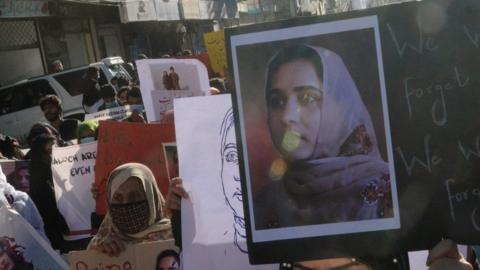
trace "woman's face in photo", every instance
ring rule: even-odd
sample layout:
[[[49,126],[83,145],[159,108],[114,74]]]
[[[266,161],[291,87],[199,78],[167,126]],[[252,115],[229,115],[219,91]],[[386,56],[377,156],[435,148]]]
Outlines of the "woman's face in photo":
[[[278,69],[272,76],[270,89],[267,90],[268,122],[272,139],[277,150],[289,161],[304,160],[311,158],[313,152],[316,144],[319,133],[323,95],[323,84],[316,72],[314,65],[309,60],[299,59],[281,65]]]
[[[17,189],[24,192],[29,193],[30,183],[30,173],[28,168],[22,168],[16,171],[16,189]]]

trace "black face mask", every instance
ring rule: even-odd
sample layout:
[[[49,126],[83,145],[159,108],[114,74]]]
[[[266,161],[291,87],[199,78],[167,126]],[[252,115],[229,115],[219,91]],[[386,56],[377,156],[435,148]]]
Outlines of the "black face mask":
[[[114,204],[110,205],[110,213],[113,222],[121,232],[128,234],[134,234],[142,231],[146,229],[148,225],[150,214],[148,201],[146,200],[136,202],[124,204]]]

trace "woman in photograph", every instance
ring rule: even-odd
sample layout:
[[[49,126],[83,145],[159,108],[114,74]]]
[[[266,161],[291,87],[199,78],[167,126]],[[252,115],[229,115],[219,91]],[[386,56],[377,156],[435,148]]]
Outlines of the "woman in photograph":
[[[100,227],[99,231],[90,243],[88,249],[95,249],[103,253],[113,256],[117,255],[125,249],[125,245],[131,243],[139,243],[149,241],[172,239],[170,220],[166,218],[165,206],[165,202],[157,186],[153,173],[147,166],[137,163],[128,163],[120,166],[113,170],[110,175],[107,183],[106,194],[107,198],[108,212]]]
[[[281,50],[274,55],[268,65],[265,93],[267,112],[267,122],[273,144],[282,158],[273,163],[271,174],[273,178],[280,181],[272,181],[255,195],[255,220],[257,229],[264,229],[384,218],[393,216],[388,163],[383,160],[380,154],[372,121],[353,80],[341,58],[334,52],[324,48],[305,45],[295,45]]]

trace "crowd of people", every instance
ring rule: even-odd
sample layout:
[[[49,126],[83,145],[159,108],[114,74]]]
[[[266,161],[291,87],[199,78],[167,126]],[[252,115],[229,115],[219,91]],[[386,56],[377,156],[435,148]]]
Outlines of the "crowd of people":
[[[31,127],[27,140],[29,152],[24,156],[16,139],[2,135],[1,158],[15,160],[30,160],[30,182],[29,189],[24,191],[16,190],[6,181],[6,177],[0,170],[0,205],[4,205],[19,212],[55,250],[65,253],[74,250],[90,249],[113,256],[120,254],[125,249],[126,245],[158,240],[175,239],[176,244],[181,248],[181,235],[179,213],[182,199],[190,199],[184,187],[182,179],[178,178],[171,179],[168,193],[164,199],[159,189],[152,171],[143,164],[135,163],[124,164],[111,171],[106,185],[107,214],[98,218],[98,231],[94,236],[75,240],[65,240],[64,235],[68,235],[70,231],[67,222],[59,210],[56,203],[51,165],[52,159],[52,148],[66,146],[76,143],[87,143],[97,140],[98,123],[92,120],[83,122],[73,119],[64,119],[62,115],[62,102],[57,96],[47,95],[40,100],[39,105],[48,122],[40,122]],[[138,83],[123,76],[114,77],[108,85],[98,85],[99,71],[97,67],[90,67],[85,75],[82,86],[83,94],[83,104],[86,114],[125,105],[144,105]],[[280,263],[278,269],[391,269],[392,265],[398,269],[408,269],[408,259],[401,255],[393,255],[388,258],[340,258],[312,261]],[[427,262],[431,269],[474,269],[474,260],[467,261],[458,250],[456,244],[450,240],[444,240],[431,249]],[[158,255],[156,269],[180,269],[180,257],[175,250],[166,250]],[[177,76],[172,66],[169,74],[165,71],[164,80],[168,88],[179,89]],[[133,111],[132,115],[122,121],[146,123],[146,119],[143,109]],[[220,79],[211,80],[211,94],[225,92],[224,85]],[[61,62],[51,63],[57,72],[63,70]],[[98,186],[92,186],[92,195],[94,199],[98,194]]]

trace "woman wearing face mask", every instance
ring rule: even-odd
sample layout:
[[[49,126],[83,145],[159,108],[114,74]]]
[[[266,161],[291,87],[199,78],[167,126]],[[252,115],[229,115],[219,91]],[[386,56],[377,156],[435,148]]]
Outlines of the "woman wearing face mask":
[[[273,145],[281,156],[286,169],[278,177],[282,181],[272,181],[255,196],[255,220],[257,229],[261,229],[331,223],[392,217],[392,202],[390,188],[388,163],[384,161],[380,155],[372,122],[369,113],[365,107],[354,82],[342,60],[337,54],[324,48],[301,45],[281,49],[269,62],[266,85],[267,121]]]
[[[97,136],[98,124],[96,121],[92,120],[88,120],[79,124],[77,130],[77,137],[79,144],[85,143],[92,142],[97,140]]]
[[[94,249],[112,256],[117,255],[125,249],[125,245],[129,243],[137,243],[148,241],[171,239],[172,237],[170,221],[166,215],[164,200],[158,188],[153,174],[151,170],[143,164],[135,163],[128,163],[120,166],[113,170],[109,177],[106,190],[108,210],[109,210],[97,234],[90,243],[88,249]]]

